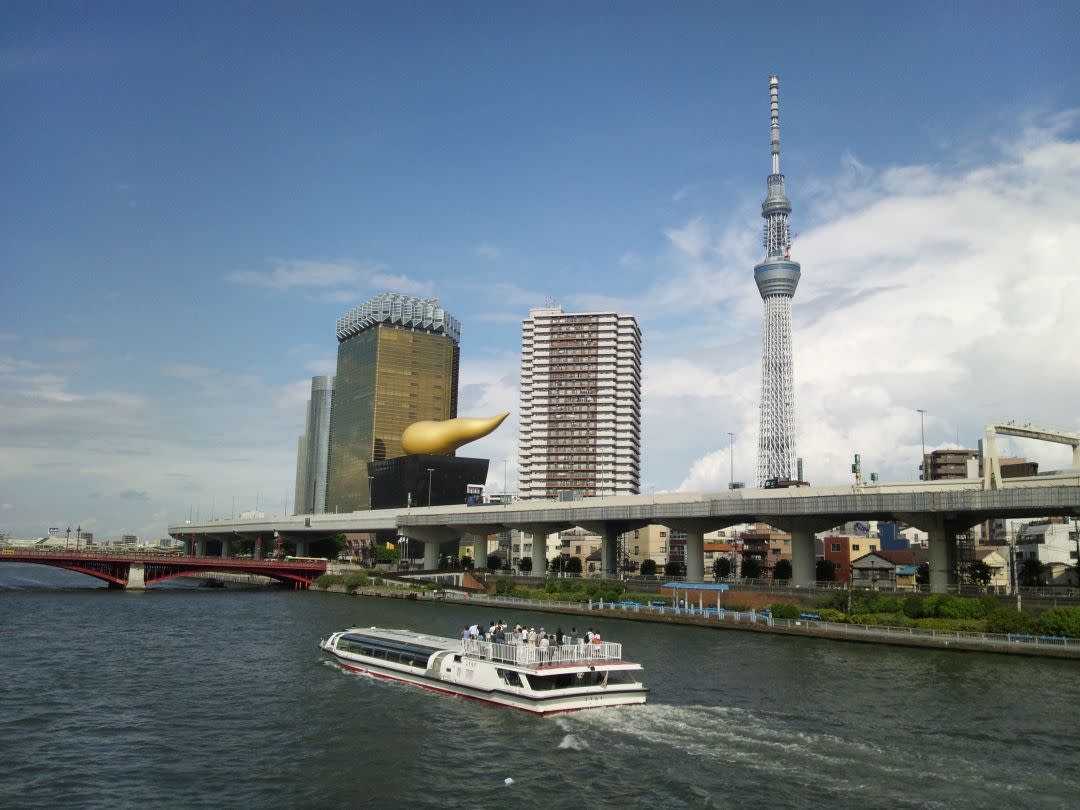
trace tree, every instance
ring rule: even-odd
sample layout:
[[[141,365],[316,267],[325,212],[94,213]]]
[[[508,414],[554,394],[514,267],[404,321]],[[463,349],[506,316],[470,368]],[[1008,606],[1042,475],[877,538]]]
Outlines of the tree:
[[[762,575],[762,567],[760,562],[755,557],[745,556],[742,562],[742,577],[745,579],[759,579]]]
[[[993,576],[993,572],[989,565],[983,560],[975,560],[966,564],[965,569],[963,573],[968,582],[974,585],[981,586],[988,586]]]
[[[1026,587],[1037,587],[1043,585],[1042,567],[1040,563],[1037,559],[1029,559],[1024,561],[1019,571],[1020,579],[1020,584]]]
[[[583,565],[581,559],[577,557],[570,557],[565,560],[564,567],[564,572],[571,574],[581,574],[583,570]]]
[[[503,562],[501,557],[497,554],[493,554],[488,556],[488,569],[497,571],[501,569]]]
[[[929,585],[930,579],[930,570],[929,563],[923,562],[918,567],[916,574],[916,583],[920,585]]]
[[[726,557],[719,557],[714,561],[713,570],[714,579],[718,581],[722,579],[727,579],[731,572],[731,561]]]
[[[685,575],[685,566],[680,561],[669,561],[664,568],[664,572],[666,576],[676,577]]]
[[[566,559],[561,554],[552,558],[548,563],[548,570],[553,573],[560,573],[564,571]]]
[[[532,571],[532,559],[529,557],[524,557],[519,560],[518,566],[520,571],[528,573]]]
[[[817,559],[815,567],[815,580],[821,582],[831,582],[835,580],[835,569],[830,561],[823,559]]]
[[[643,576],[652,576],[656,574],[657,566],[655,560],[648,558],[641,563],[640,570],[640,574]]]
[[[772,576],[772,580],[790,580],[793,574],[792,565],[790,561],[786,559],[780,559],[775,565],[773,569]]]
[[[387,548],[385,544],[378,544],[375,550],[375,559],[377,563],[387,563],[396,564],[400,559],[400,552],[397,547]]]
[[[460,567],[464,570],[471,570],[475,569],[475,563],[472,557],[467,555],[463,555],[460,559]]]

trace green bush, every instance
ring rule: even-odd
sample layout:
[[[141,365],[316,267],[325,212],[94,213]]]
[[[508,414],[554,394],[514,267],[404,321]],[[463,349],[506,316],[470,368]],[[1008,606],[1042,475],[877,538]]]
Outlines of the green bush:
[[[987,605],[979,599],[953,598],[939,604],[937,615],[944,618],[971,620],[984,618],[987,614]]]
[[[326,589],[332,586],[343,584],[345,578],[341,575],[328,573],[320,576],[314,581],[315,586],[320,589]]]
[[[373,581],[373,585],[378,586],[383,586],[384,584],[384,580],[380,577],[375,577]]]
[[[509,595],[513,589],[512,583],[507,578],[500,578],[496,580],[495,587],[495,593],[498,595]]]
[[[912,595],[905,598],[903,602],[903,611],[906,616],[912,619],[921,618],[924,614],[924,606],[925,598],[918,596]]]
[[[782,602],[770,604],[769,609],[773,617],[781,619],[798,619],[803,611],[798,605]]]
[[[840,622],[847,622],[848,618],[843,611],[835,608],[824,608],[817,611],[822,621],[837,623]]]
[[[987,632],[1005,634],[1011,633],[1022,634],[1031,634],[1035,632],[1036,619],[1031,614],[1020,612],[999,606],[996,610],[989,614],[986,620]]]
[[[885,626],[894,627],[906,628],[915,626],[915,620],[909,617],[904,612],[895,612],[893,613],[886,613],[878,614],[878,623]]]
[[[369,583],[369,579],[366,573],[361,572],[349,575],[344,581],[344,584],[347,590],[351,592],[356,590],[359,587],[366,587]]]
[[[1057,607],[1045,612],[1038,617],[1035,623],[1037,635],[1062,636],[1073,638],[1080,638],[1080,608],[1072,607]]]
[[[857,613],[853,612],[849,621],[853,624],[864,625],[875,625],[879,624],[878,618],[878,614],[862,613]]]

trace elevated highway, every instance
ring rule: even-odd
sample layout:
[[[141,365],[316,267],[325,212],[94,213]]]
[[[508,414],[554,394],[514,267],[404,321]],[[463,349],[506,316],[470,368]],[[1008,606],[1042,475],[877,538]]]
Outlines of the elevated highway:
[[[1058,473],[1011,479],[958,479],[945,481],[765,489],[746,489],[709,493],[671,493],[564,501],[523,501],[506,505],[427,507],[208,523],[187,523],[170,527],[170,535],[205,547],[206,539],[222,540],[226,548],[231,538],[284,538],[296,542],[301,556],[307,541],[337,532],[394,530],[399,534],[425,543],[425,567],[437,567],[439,544],[468,536],[482,537],[510,527],[533,535],[533,570],[543,570],[546,563],[544,536],[576,525],[602,536],[602,564],[605,574],[615,575],[617,537],[622,533],[654,523],[687,533],[687,575],[692,581],[704,578],[703,535],[712,531],[744,523],[763,522],[792,534],[793,581],[799,585],[812,583],[815,571],[814,534],[853,520],[899,520],[918,527],[929,534],[931,589],[941,591],[955,582],[957,563],[956,536],[990,518],[1080,517],[1080,468]],[[486,551],[478,555],[477,564],[486,564]]]

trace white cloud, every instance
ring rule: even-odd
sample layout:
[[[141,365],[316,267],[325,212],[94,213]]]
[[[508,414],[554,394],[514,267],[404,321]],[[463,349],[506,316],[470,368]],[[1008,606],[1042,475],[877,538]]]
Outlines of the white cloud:
[[[1080,180],[1080,144],[1026,133],[1021,148],[1006,148],[995,160],[962,172],[924,165],[876,170],[847,155],[840,176],[814,187],[816,226],[802,231],[792,251],[804,273],[793,305],[798,454],[806,459],[807,476],[818,482],[848,480],[851,454],[860,452],[866,470],[878,471],[884,480],[913,480],[921,451],[917,408],[926,408],[928,450],[956,442],[973,448],[987,422],[1010,417],[1077,430],[1080,381],[1075,355],[1080,329],[1069,303],[1080,299],[1080,276],[1068,270],[1068,258],[1080,252],[1080,200],[1072,191]],[[717,375],[717,360],[697,352],[649,352],[657,334],[645,332],[647,410],[663,402],[663,420],[653,420],[646,436],[646,463],[652,480],[671,477],[654,471],[657,446],[688,446],[695,437],[704,444],[681,484],[684,489],[722,489],[730,475],[724,429],[741,429],[736,451],[737,479],[754,470],[760,358],[745,351],[738,368]],[[673,298],[702,301],[702,289],[732,282],[731,267],[715,249],[719,232],[700,217],[666,233],[683,261],[665,280]],[[734,301],[728,314],[749,327],[751,316],[760,331],[761,305],[751,279],[752,262],[740,267],[741,285],[753,295]],[[1066,463],[1058,448],[1031,446],[1024,451],[1057,467]],[[788,178],[795,227],[800,219],[798,178]],[[707,417],[694,404],[709,397],[715,406]]]
[[[489,261],[496,262],[502,258],[504,252],[496,245],[486,241],[481,243],[474,248],[474,254]]]
[[[299,259],[272,259],[268,270],[242,270],[226,274],[225,279],[232,282],[283,291],[306,291],[326,301],[342,303],[358,302],[378,291],[387,290],[411,294],[430,294],[432,287],[431,282],[414,279],[406,275],[392,272],[384,264],[346,259],[327,261]]]

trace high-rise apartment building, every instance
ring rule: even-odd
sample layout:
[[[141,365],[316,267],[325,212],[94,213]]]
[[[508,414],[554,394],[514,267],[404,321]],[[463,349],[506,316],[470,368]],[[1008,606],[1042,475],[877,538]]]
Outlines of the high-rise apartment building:
[[[329,448],[329,475],[326,511],[344,512],[370,508],[371,482],[368,469],[369,463],[403,456],[401,436],[407,426],[420,420],[443,420],[457,416],[460,325],[435,299],[424,299],[387,292],[360,304],[337,321],[338,354]]]
[[[334,391],[334,376],[316,376],[311,379],[311,396],[308,402],[305,432],[298,440],[297,476],[294,514],[315,514],[326,512],[327,482],[330,428]]]
[[[641,358],[641,333],[635,318],[610,312],[564,313],[560,307],[532,309],[523,326],[520,407],[519,482],[521,498],[584,497],[639,493],[640,484]]]

